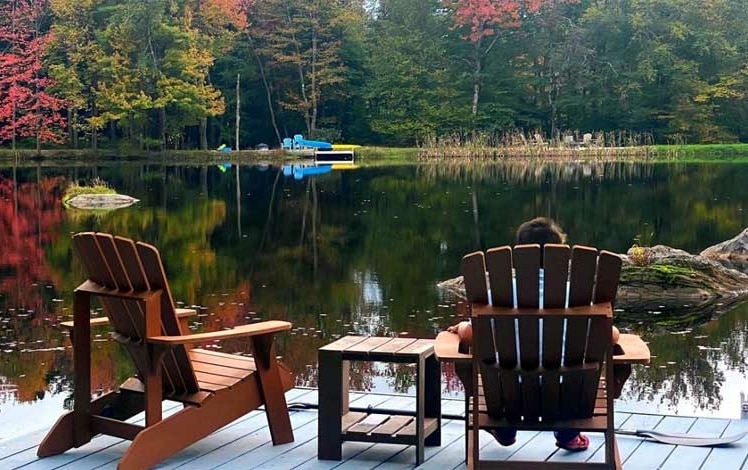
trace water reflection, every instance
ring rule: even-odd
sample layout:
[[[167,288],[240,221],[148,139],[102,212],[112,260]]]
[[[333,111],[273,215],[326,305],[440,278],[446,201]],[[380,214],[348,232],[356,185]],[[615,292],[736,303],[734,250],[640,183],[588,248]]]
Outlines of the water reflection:
[[[600,164],[546,165],[531,163],[468,167],[452,165],[436,166],[374,167],[309,176],[299,180],[283,176],[282,168],[233,165],[229,168],[135,164],[59,167],[28,167],[0,170],[0,326],[0,429],[20,404],[38,403],[27,412],[70,392],[71,360],[70,343],[58,323],[71,318],[72,291],[83,277],[70,252],[70,233],[86,230],[106,231],[151,242],[160,248],[175,299],[199,310],[191,328],[206,332],[267,318],[286,319],[294,323],[294,331],[278,337],[279,351],[297,374],[299,385],[316,386],[317,348],[346,333],[430,337],[457,319],[458,306],[435,287],[438,281],[455,276],[463,253],[511,242],[516,226],[534,215],[548,215],[559,221],[570,235],[570,241],[623,252],[638,238],[695,252],[733,236],[748,225],[743,205],[748,198],[747,165],[676,165]],[[643,333],[657,356],[651,368],[639,370],[625,393],[629,403],[654,403],[671,410],[693,410],[738,416],[740,390],[746,390],[744,349],[748,308],[741,306],[712,322],[682,334],[672,334],[672,328],[635,317],[621,317],[622,325]],[[120,192],[142,200],[137,206],[108,213],[67,212],[58,200],[70,181],[85,182],[93,176],[101,177]],[[109,389],[132,373],[126,355],[102,330],[95,339],[93,392]],[[358,363],[352,376],[358,389],[409,390],[413,373],[405,366]],[[241,341],[227,341],[215,346],[225,351],[249,353],[249,346]],[[445,368],[445,391],[458,394],[459,384],[451,368]]]

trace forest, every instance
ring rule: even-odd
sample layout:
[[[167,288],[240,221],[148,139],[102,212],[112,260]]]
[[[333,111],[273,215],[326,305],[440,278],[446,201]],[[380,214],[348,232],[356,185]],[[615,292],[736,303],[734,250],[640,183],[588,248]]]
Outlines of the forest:
[[[276,148],[283,138],[299,133],[312,138],[384,146],[415,146],[441,135],[491,135],[514,132],[552,136],[568,132],[623,131],[645,136],[652,143],[711,143],[748,142],[748,13],[744,0],[3,0],[0,4],[0,147],[139,150],[208,149],[224,143],[243,150],[262,142]]]

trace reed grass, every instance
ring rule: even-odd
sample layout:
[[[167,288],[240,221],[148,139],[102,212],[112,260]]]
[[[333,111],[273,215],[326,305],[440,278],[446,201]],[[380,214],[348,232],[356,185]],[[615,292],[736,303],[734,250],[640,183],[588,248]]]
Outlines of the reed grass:
[[[62,198],[63,204],[65,204],[72,198],[82,194],[117,194],[115,189],[111,188],[107,182],[100,178],[96,177],[91,180],[90,185],[84,186],[80,185],[76,182],[71,183],[66,190]]]
[[[448,160],[429,160],[418,166],[419,177],[432,181],[443,179],[472,183],[482,181],[506,181],[513,184],[542,184],[548,181],[564,181],[566,182],[591,180],[639,181],[651,179],[656,167],[652,165],[641,165],[636,161],[591,161],[523,158],[506,160],[504,164],[496,165],[493,159],[466,159],[456,158]]]
[[[639,161],[657,158],[676,158],[678,153],[668,154],[670,146],[654,147],[654,138],[649,134],[626,132],[601,132],[591,133],[592,138],[585,141],[584,135],[577,132],[566,132],[547,139],[538,133],[530,135],[516,130],[496,134],[476,133],[456,133],[444,136],[431,136],[425,139],[419,150],[419,160],[440,159],[487,159],[534,158],[604,160],[634,159]]]

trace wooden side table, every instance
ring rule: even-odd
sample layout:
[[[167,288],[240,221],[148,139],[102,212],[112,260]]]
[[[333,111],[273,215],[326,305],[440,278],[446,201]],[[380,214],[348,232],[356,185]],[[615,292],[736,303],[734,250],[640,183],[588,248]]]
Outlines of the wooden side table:
[[[434,356],[434,340],[378,337],[347,336],[319,349],[319,409],[318,432],[318,458],[326,460],[342,460],[342,442],[347,441],[390,443],[416,446],[416,466],[424,462],[424,447],[441,445],[441,375],[440,364]],[[354,412],[349,410],[349,361],[371,361],[397,363],[411,363],[416,365],[416,416],[404,414]]]

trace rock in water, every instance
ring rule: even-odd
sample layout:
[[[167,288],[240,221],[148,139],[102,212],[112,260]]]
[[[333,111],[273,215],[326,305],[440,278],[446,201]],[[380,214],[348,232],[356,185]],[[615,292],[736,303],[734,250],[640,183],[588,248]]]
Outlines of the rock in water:
[[[623,258],[624,263],[619,284],[616,306],[627,311],[661,315],[661,321],[668,317],[678,317],[685,322],[688,318],[695,321],[720,315],[748,296],[748,275],[737,270],[726,267],[714,260],[662,245],[649,248],[638,248],[646,251],[647,264],[639,265],[634,262],[632,248]]]
[[[744,271],[748,271],[748,227],[743,232],[731,239],[707,248],[701,252],[701,256],[707,258],[716,260],[730,267]]]
[[[66,201],[66,204],[74,208],[92,210],[110,210],[128,207],[140,201],[130,196],[117,194],[80,194]]]

